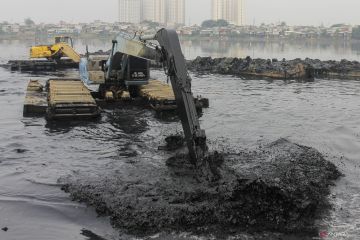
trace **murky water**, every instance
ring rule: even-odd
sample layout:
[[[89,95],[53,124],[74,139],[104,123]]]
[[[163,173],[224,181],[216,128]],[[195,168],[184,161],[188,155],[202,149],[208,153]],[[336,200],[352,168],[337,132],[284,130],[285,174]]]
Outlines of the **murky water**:
[[[184,40],[182,43],[184,54],[190,59],[200,56],[225,57],[244,57],[249,56],[253,58],[259,58],[270,59],[275,58],[279,59],[310,58],[317,58],[323,60],[339,60],[344,59],[360,61],[360,42],[351,43],[349,42],[323,42],[309,40],[279,41],[274,42],[270,41],[248,40],[234,41],[213,39],[209,40],[204,39],[202,40]]]
[[[106,110],[97,122],[81,122],[49,124],[42,118],[22,118],[22,108],[25,88],[30,78],[44,81],[52,76],[35,76],[27,74],[12,73],[0,68],[0,170],[0,228],[9,227],[7,232],[0,230],[0,240],[45,239],[118,239],[119,234],[126,239],[135,238],[121,234],[121,230],[113,230],[107,218],[98,218],[93,209],[71,201],[67,194],[63,193],[57,183],[59,177],[80,172],[94,173],[100,170],[113,169],[120,166],[141,159],[160,165],[164,158],[163,153],[156,150],[166,134],[181,130],[180,123],[164,121],[155,117],[152,111],[137,108]],[[333,189],[332,200],[335,209],[318,225],[329,234],[329,239],[356,239],[360,234],[360,103],[360,81],[317,80],[310,83],[300,83],[289,81],[242,80],[234,77],[213,75],[193,76],[194,93],[210,98],[211,107],[205,110],[201,122],[211,141],[221,141],[227,148],[253,147],[260,143],[272,142],[283,136],[295,142],[315,147],[327,156],[346,174]],[[257,57],[281,57],[286,55],[290,58],[301,57],[308,52],[322,59],[332,58],[336,59],[347,58],[360,60],[356,48],[345,48],[344,52],[337,52],[331,47],[313,52],[311,48],[295,51],[286,48],[282,51],[278,49],[268,50],[258,46],[253,51]],[[190,46],[184,41],[184,51],[189,59],[197,55],[225,55],[239,56],[245,47],[237,47],[230,44],[223,47],[227,50],[222,53],[215,47],[207,47],[203,44]],[[0,46],[0,62],[27,57],[29,43],[1,41]],[[194,239],[194,235],[188,233],[174,234],[156,234],[153,239]],[[84,50],[83,44],[89,44],[90,50],[107,49],[109,44],[95,41],[77,42],[78,49]],[[155,71],[152,76],[165,79],[161,72]],[[67,76],[76,76],[75,70],[63,73]],[[210,236],[202,236],[206,239]]]

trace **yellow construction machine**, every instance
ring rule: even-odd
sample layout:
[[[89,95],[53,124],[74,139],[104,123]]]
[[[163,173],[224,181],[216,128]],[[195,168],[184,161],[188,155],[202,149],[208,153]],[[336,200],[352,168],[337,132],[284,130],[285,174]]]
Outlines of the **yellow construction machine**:
[[[75,63],[79,63],[81,58],[79,54],[74,50],[73,45],[73,41],[71,37],[65,36],[57,36],[59,37],[55,37],[55,43],[52,45],[40,45],[31,47],[30,54],[30,58],[34,59],[37,58],[45,58],[49,60],[52,60],[59,61],[61,58],[66,57],[70,59]]]

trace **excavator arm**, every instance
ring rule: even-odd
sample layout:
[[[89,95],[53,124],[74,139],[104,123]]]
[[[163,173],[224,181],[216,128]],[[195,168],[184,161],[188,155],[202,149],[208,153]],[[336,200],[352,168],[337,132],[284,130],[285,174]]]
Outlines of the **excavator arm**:
[[[52,56],[58,55],[67,57],[74,61],[75,63],[79,63],[81,59],[80,55],[69,45],[66,43],[57,43],[51,47],[51,49],[53,52]]]
[[[134,37],[130,38],[128,35],[120,34],[113,45],[112,54],[119,52],[132,56],[156,61],[162,63],[171,82],[178,108],[179,117],[180,117],[185,136],[186,141],[192,163],[196,164],[207,155],[208,149],[206,142],[206,136],[205,131],[201,129],[193,95],[191,89],[191,79],[188,73],[185,59],[182,52],[180,42],[176,31],[167,29],[161,29],[154,36]]]
[[[159,45],[157,49],[160,53],[160,60],[167,69],[167,75],[169,76],[175,96],[178,107],[179,114],[182,124],[191,159],[195,162],[203,157],[207,153],[206,136],[205,131],[201,129],[191,88],[191,79],[188,73],[185,59],[182,52],[179,39],[175,30],[160,29],[155,36],[154,40],[158,41]]]

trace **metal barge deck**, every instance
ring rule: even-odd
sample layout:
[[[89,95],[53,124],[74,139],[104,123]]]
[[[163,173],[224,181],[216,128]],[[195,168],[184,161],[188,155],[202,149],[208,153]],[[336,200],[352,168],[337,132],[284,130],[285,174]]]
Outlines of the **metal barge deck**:
[[[49,119],[66,118],[92,118],[96,117],[100,115],[100,111],[95,100],[92,96],[90,90],[85,86],[83,82],[77,79],[50,79],[47,84],[48,96],[48,103],[47,116]]]
[[[141,86],[140,91],[140,95],[147,103],[150,107],[159,112],[163,111],[176,110],[177,108],[175,96],[171,85],[165,83],[158,80],[150,80],[148,84]],[[209,108],[209,100],[201,97],[198,97],[193,100],[195,100],[195,104],[198,109]]]
[[[46,114],[46,109],[47,111],[48,104],[46,99],[47,95],[42,84],[41,84],[36,80],[30,80],[30,81],[27,87],[25,99],[23,112],[25,116],[42,115]]]
[[[46,60],[12,60],[10,61],[6,64],[2,64],[1,66],[10,70],[10,71],[31,72],[52,71],[60,70],[63,69],[78,68],[79,64],[74,62],[69,59],[61,59],[60,61]]]
[[[133,105],[141,107],[148,107],[158,112],[164,112],[176,110],[177,108],[175,97],[171,86],[158,80],[151,80],[148,85],[142,86],[139,93],[139,98],[132,99],[128,96],[116,101],[107,101],[101,98],[97,92],[91,92],[80,79],[49,79],[45,87],[36,80],[30,80],[27,90],[24,106],[24,116],[45,115],[49,120],[66,118],[69,119],[85,119],[94,118],[100,115],[100,107],[122,107],[128,105]],[[195,104],[198,110],[209,107],[209,100],[199,97],[195,99]]]

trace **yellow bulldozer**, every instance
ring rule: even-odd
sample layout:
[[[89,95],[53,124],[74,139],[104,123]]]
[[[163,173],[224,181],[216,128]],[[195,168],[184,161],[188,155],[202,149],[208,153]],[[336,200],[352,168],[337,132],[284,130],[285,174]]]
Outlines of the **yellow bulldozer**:
[[[40,45],[31,47],[30,54],[30,58],[35,59],[41,58],[45,58],[49,60],[53,60],[58,61],[62,58],[66,57],[73,61],[75,63],[79,63],[81,58],[79,54],[74,50],[72,38],[67,36],[57,36],[59,37],[55,37],[55,43],[52,45]]]

